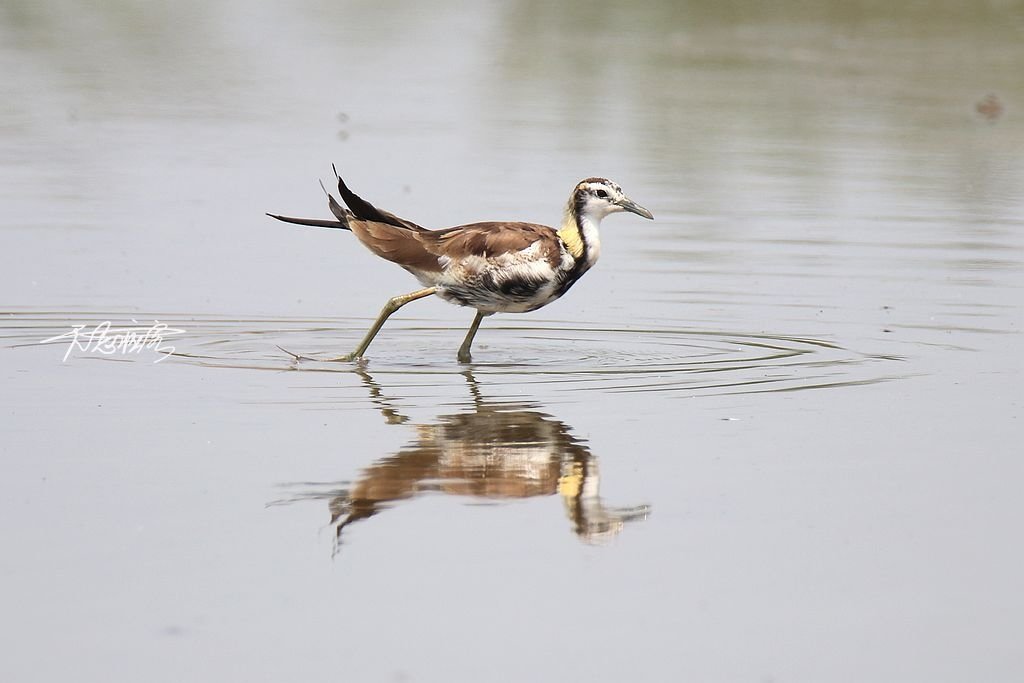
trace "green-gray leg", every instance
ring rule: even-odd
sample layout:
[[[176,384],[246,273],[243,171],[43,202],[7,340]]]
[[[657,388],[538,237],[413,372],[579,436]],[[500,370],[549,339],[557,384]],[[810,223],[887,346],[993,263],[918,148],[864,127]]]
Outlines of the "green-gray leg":
[[[377,319],[354,352],[331,360],[336,361],[351,361],[361,358],[390,315],[406,304],[418,299],[435,294],[437,287],[430,287],[407,294],[396,296],[388,300]]]
[[[476,315],[462,344],[458,352],[458,357],[459,362],[468,363],[472,360],[470,349],[475,336],[482,320],[488,313],[477,311]]]

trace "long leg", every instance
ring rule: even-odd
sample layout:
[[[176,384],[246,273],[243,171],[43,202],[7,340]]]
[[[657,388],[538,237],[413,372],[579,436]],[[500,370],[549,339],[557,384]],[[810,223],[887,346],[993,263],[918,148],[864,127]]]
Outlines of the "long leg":
[[[396,296],[388,300],[377,319],[354,352],[331,360],[338,361],[349,361],[361,358],[374,338],[380,330],[390,315],[409,302],[432,295],[437,291],[437,287],[428,287],[408,294]]]
[[[470,349],[475,336],[482,320],[488,314],[481,311],[477,311],[476,315],[460,348],[457,357],[460,362],[467,363],[472,361]]]

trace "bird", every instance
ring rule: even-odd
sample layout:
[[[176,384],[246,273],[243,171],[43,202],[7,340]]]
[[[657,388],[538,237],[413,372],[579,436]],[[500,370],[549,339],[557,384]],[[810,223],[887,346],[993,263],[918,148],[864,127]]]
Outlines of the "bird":
[[[487,221],[431,230],[378,208],[356,195],[333,167],[343,206],[324,188],[334,220],[306,219],[267,213],[269,217],[292,224],[348,230],[375,255],[399,265],[414,276],[424,288],[390,298],[354,352],[330,360],[347,362],[361,359],[389,316],[410,302],[434,295],[448,302],[477,310],[456,358],[462,363],[472,362],[471,346],[483,318],[496,313],[522,313],[536,310],[560,298],[599,260],[601,247],[598,228],[603,218],[613,213],[628,212],[653,220],[653,213],[626,196],[618,184],[604,177],[589,177],[577,183],[569,196],[559,228],[527,222]]]

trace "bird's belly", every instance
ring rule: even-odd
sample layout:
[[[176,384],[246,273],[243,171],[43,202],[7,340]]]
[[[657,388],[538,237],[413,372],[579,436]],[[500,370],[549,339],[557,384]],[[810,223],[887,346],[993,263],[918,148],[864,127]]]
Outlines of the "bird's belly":
[[[558,298],[555,285],[551,282],[542,283],[506,281],[494,287],[477,285],[469,286],[458,284],[440,284],[437,295],[448,302],[472,308],[487,313],[519,313],[532,311],[540,308]]]
[[[423,285],[437,287],[437,296],[450,303],[468,307],[487,313],[520,313],[536,310],[558,298],[566,289],[562,284],[563,279],[552,273],[550,277],[542,278],[519,276],[516,272],[486,270],[468,275],[464,273],[447,271],[439,273],[414,273]]]
[[[559,298],[584,271],[572,268],[574,261],[567,254],[556,268],[546,260],[533,258],[517,258],[520,254],[485,257],[472,256],[450,261],[441,271],[413,272],[424,285],[437,287],[437,296],[451,303],[472,308],[485,313],[520,313],[536,310]]]

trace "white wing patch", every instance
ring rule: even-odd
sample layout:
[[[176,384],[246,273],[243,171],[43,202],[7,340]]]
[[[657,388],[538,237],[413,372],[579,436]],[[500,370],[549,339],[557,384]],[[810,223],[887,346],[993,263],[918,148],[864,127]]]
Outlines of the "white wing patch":
[[[545,257],[543,244],[535,242],[518,251],[489,256],[471,255],[455,259],[443,256],[438,259],[443,268],[442,273],[432,274],[430,284],[440,286],[440,297],[487,312],[522,312],[536,309],[553,299],[558,273],[573,263],[572,257],[564,252],[555,268]]]
[[[554,272],[549,263],[541,256],[541,245],[536,242],[521,250],[487,257],[476,255],[468,255],[456,261],[446,256],[439,257],[439,263],[444,269],[439,280],[453,284],[468,284],[477,282],[486,275],[498,282],[514,279],[527,279],[542,281],[553,277]]]
[[[516,264],[497,270],[494,274],[495,280],[499,282],[511,280],[523,280],[541,282],[547,281],[553,279],[554,275],[554,271],[548,262],[543,260],[529,262]]]

